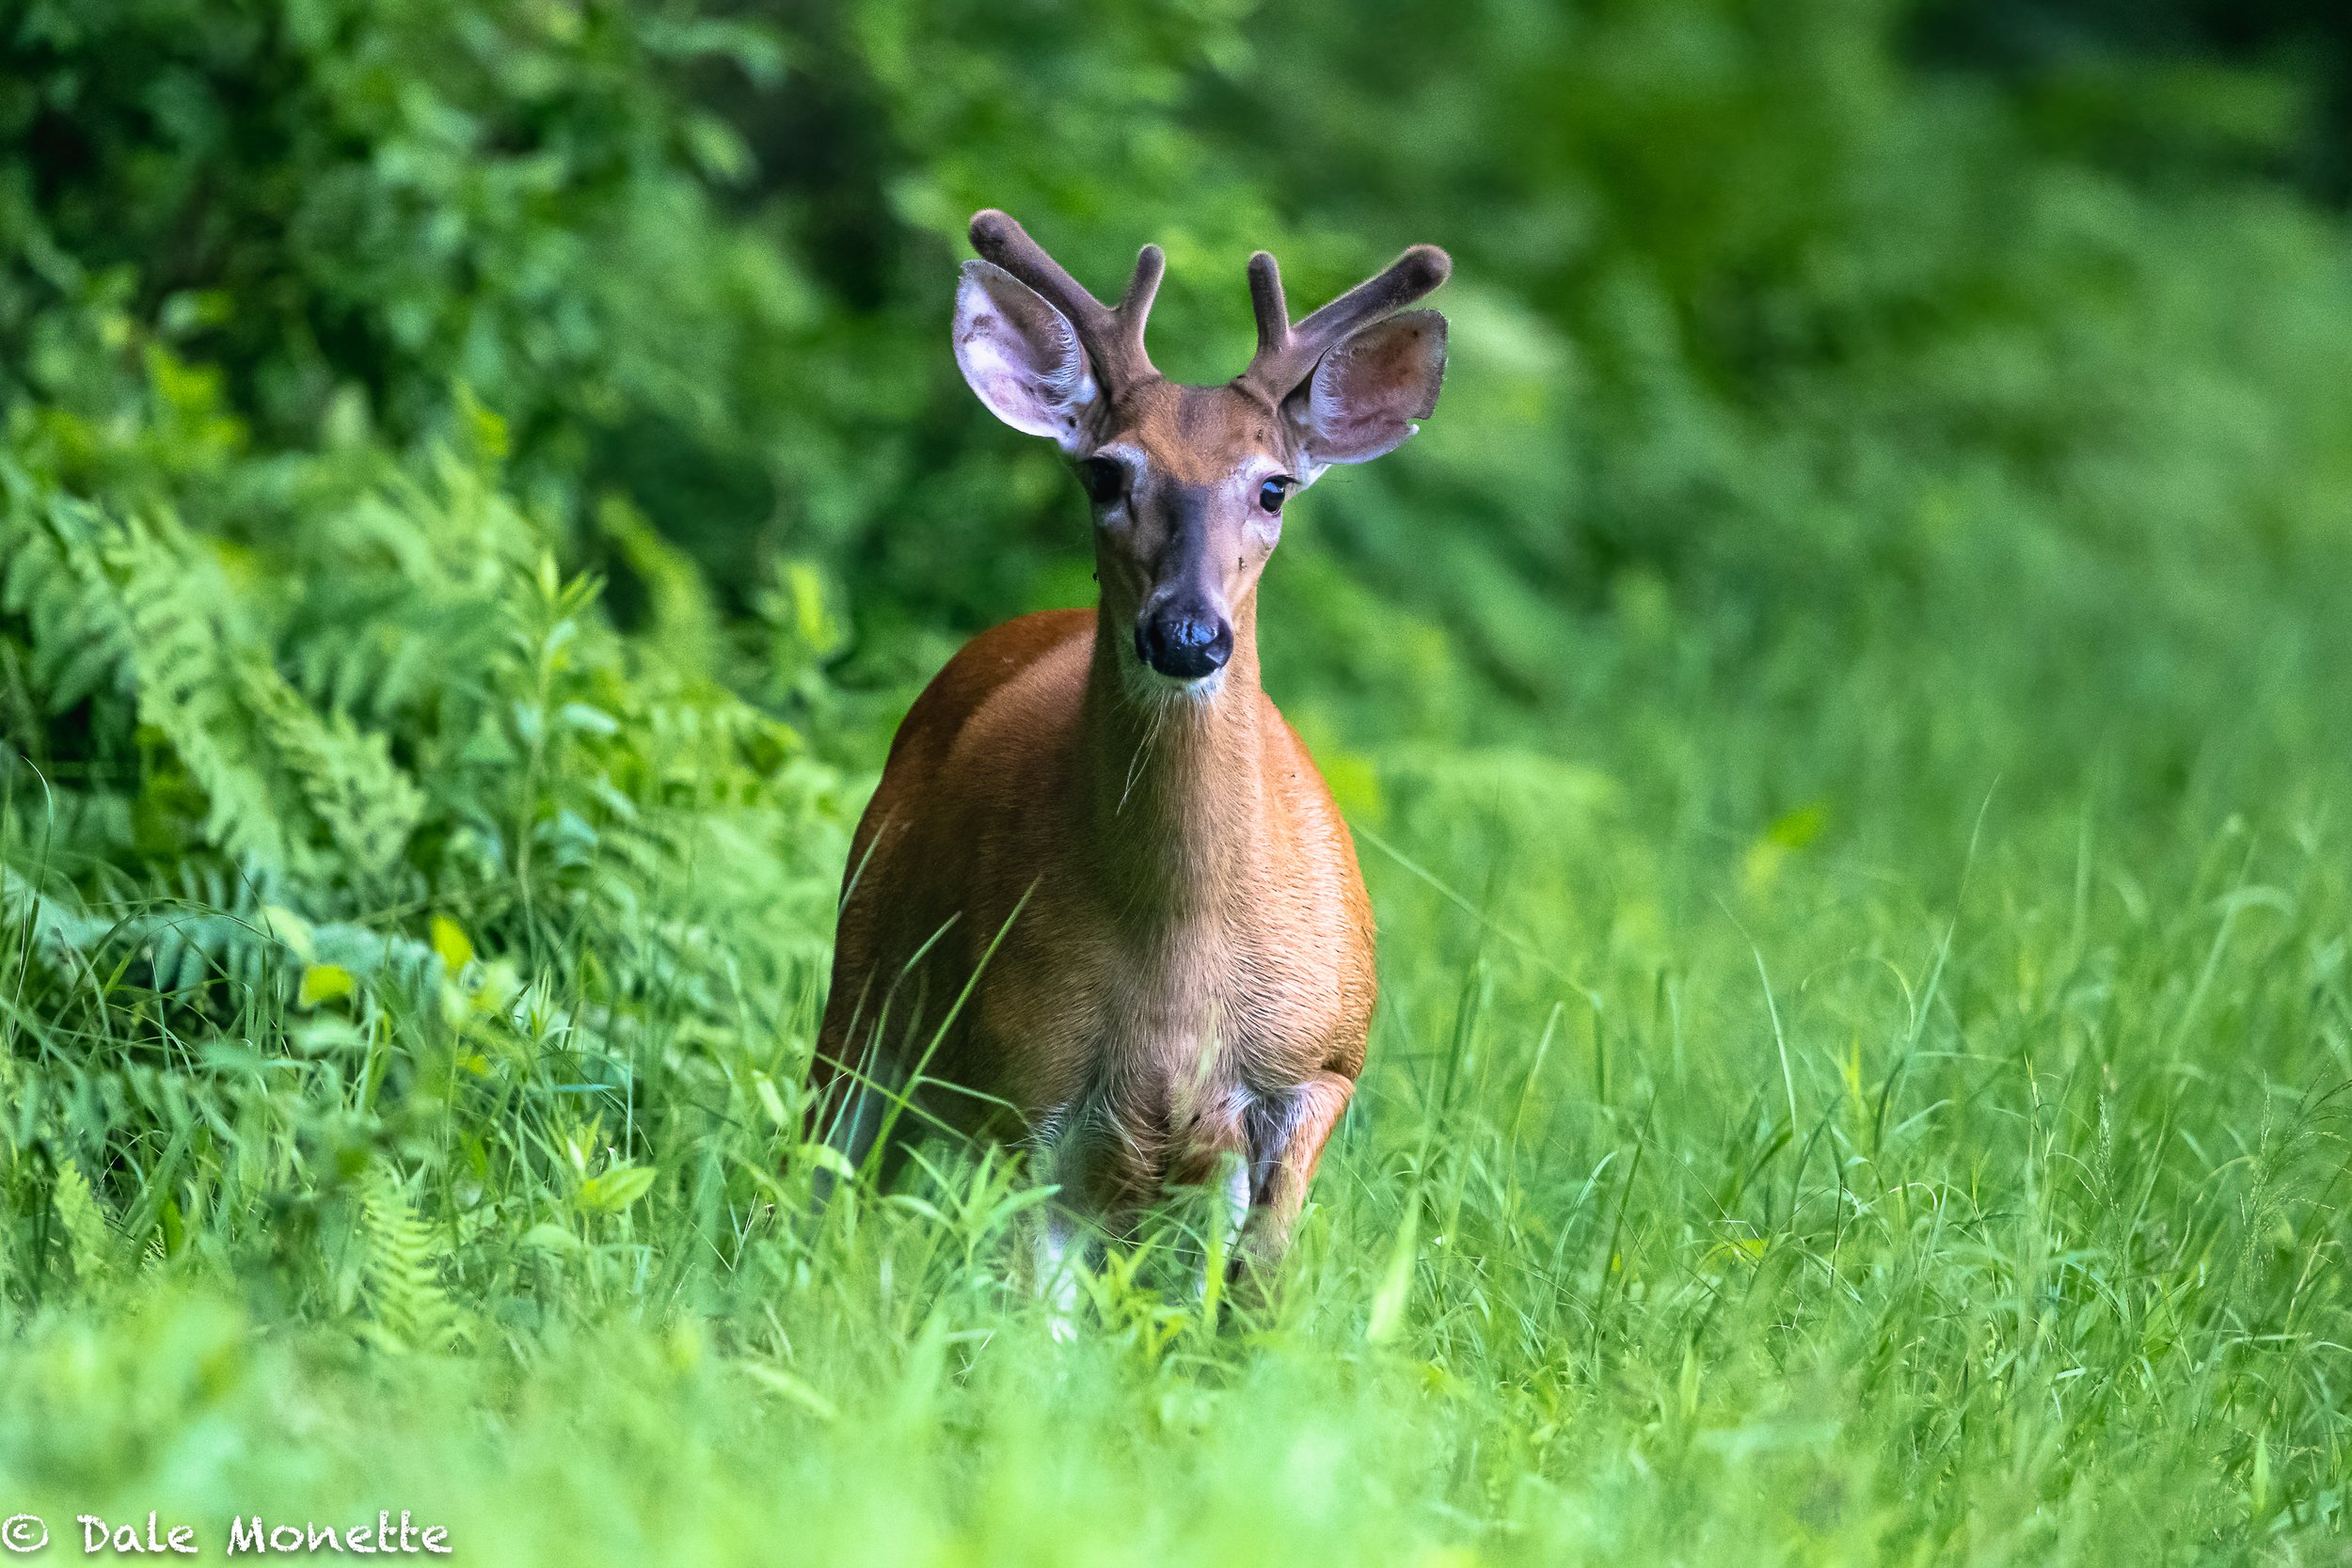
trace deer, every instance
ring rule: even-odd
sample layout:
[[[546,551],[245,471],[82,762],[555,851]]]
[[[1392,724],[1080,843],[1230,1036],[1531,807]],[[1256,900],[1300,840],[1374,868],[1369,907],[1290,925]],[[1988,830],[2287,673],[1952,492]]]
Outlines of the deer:
[[[1258,581],[1279,538],[1285,502],[1333,465],[1363,463],[1399,447],[1435,409],[1446,363],[1446,320],[1413,305],[1450,276],[1447,253],[1425,244],[1302,321],[1290,322],[1276,258],[1260,250],[1247,263],[1257,350],[1242,374],[1216,387],[1170,384],[1145,353],[1145,323],[1166,266],[1160,246],[1145,245],[1119,303],[1105,307],[1002,211],[974,216],[953,310],[953,352],[965,383],[999,421],[1058,446],[1090,505],[1098,595],[1095,608],[1026,614],[977,636],[939,672],[908,711],[850,843],[832,974],[810,1076],[811,1136],[837,1153],[836,1169],[884,1169],[918,1123],[1019,1148],[1055,1191],[1038,1231],[1041,1284],[1133,1227],[1170,1188],[1206,1188],[1224,1216],[1223,1279],[1264,1278],[1284,1254],[1318,1163],[1363,1069],[1376,993],[1374,918],[1348,827],[1306,747],[1260,686]]]

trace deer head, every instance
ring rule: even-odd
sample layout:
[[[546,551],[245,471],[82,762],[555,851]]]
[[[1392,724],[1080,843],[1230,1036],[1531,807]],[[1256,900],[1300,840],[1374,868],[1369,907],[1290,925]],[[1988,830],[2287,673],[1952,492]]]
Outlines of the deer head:
[[[1144,324],[1166,264],[1159,246],[1145,245],[1120,303],[1105,308],[1006,214],[990,209],[973,217],[970,239],[983,259],[963,263],[953,332],[959,366],[977,397],[1009,426],[1053,439],[1069,458],[1092,505],[1104,627],[1132,625],[1136,673],[1166,689],[1213,695],[1234,647],[1236,618],[1249,626],[1258,576],[1278,541],[1283,502],[1331,465],[1368,461],[1398,447],[1434,408],[1443,376],[1447,324],[1437,311],[1403,309],[1444,282],[1451,265],[1443,250],[1417,245],[1383,272],[1295,325],[1289,321],[1276,259],[1261,251],[1248,264],[1259,344],[1249,366],[1230,383],[1208,387],[1170,385],[1152,367],[1144,347]]]

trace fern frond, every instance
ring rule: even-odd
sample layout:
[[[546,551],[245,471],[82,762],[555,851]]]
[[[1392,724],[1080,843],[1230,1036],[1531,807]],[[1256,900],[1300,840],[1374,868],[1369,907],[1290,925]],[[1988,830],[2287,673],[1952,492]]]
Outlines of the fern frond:
[[[0,607],[26,619],[31,681],[53,712],[103,690],[132,697],[138,725],[162,738],[203,800],[199,835],[267,883],[288,875],[379,875],[397,860],[424,812],[423,795],[392,760],[384,736],[364,735],[343,715],[322,716],[280,673],[215,554],[167,514],[123,519],[65,497],[34,498],[18,483],[0,513],[0,546],[7,546]]]
[[[8,505],[0,510],[0,611],[24,617],[28,630],[29,678],[50,714],[61,713],[102,691],[129,693],[131,630],[101,548],[109,530],[105,516],[89,504],[61,496],[37,496],[20,475],[8,474]]]
[[[506,600],[548,542],[547,533],[498,489],[491,476],[442,449],[433,453],[431,477],[397,472],[305,533],[301,600],[293,607],[286,644],[288,667],[308,695],[373,723],[402,716],[435,728],[451,721],[450,706],[472,707],[487,697],[484,681],[507,635]]]
[[[439,1352],[448,1349],[456,1330],[456,1315],[439,1283],[433,1234],[417,1219],[396,1173],[381,1161],[371,1167],[361,1181],[360,1234],[363,1246],[362,1287],[381,1337],[394,1348]]]
[[[119,1248],[105,1210],[77,1164],[69,1159],[58,1163],[51,1199],[66,1238],[77,1281],[87,1285],[95,1283],[111,1274]]]
[[[240,670],[244,693],[278,764],[290,775],[317,823],[356,871],[368,876],[381,874],[398,859],[424,811],[422,794],[391,760],[384,736],[361,734],[344,714],[323,718],[273,668],[250,659]]]
[[[10,867],[0,865],[0,920],[5,920],[11,937],[30,947],[33,957],[54,970],[68,970],[75,957],[90,950],[113,929],[113,924],[87,912],[69,889],[51,895]]]
[[[133,635],[131,660],[136,679],[139,720],[163,736],[207,800],[202,836],[266,879],[295,869],[305,848],[271,784],[259,724],[250,710],[251,657],[225,620],[232,598],[216,567],[169,520],[128,522],[117,530],[105,552]]]

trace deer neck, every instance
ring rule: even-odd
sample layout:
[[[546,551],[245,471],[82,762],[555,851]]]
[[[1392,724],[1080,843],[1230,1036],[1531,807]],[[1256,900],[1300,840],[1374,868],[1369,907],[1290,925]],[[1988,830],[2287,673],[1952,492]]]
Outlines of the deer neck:
[[[1237,911],[1249,901],[1266,855],[1264,757],[1254,593],[1233,610],[1233,651],[1213,691],[1199,695],[1158,688],[1134,658],[1132,622],[1101,610],[1084,706],[1085,762],[1089,774],[1090,847],[1096,870],[1108,883],[1115,907],[1139,922],[1177,927]]]

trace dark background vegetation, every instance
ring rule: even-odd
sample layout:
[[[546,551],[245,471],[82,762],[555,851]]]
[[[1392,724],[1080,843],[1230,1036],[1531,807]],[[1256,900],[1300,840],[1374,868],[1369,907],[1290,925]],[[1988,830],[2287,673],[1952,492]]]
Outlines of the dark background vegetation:
[[[625,619],[644,590],[583,519],[617,493],[689,550],[740,616],[779,557],[817,562],[853,606],[852,680],[905,679],[934,660],[942,636],[1082,591],[1066,489],[970,405],[940,349],[961,216],[982,200],[1014,207],[1094,279],[1110,279],[1143,237],[1169,245],[1178,277],[1157,335],[1179,374],[1222,376],[1245,341],[1239,258],[1276,244],[1310,295],[1422,237],[1455,250],[1470,321],[1446,454],[1358,484],[1327,507],[1327,545],[1351,579],[1442,626],[1478,689],[1521,713],[1573,698],[1555,621],[1658,586],[1708,619],[1761,627],[1804,592],[1842,615],[1899,603],[1935,570],[1898,515],[1919,499],[1831,472],[1824,421],[1892,454],[2020,467],[2058,461],[2167,396],[2156,354],[2233,373],[2266,346],[2211,322],[2205,341],[2082,363],[2064,343],[2152,307],[2165,263],[2130,253],[2144,235],[2227,224],[2217,204],[2343,198],[2352,23],[2313,1],[1952,5],[1143,6],[1079,23],[1056,5],[688,7],[27,4],[8,24],[8,283],[0,328],[10,405],[103,406],[122,353],[74,356],[70,311],[106,309],[209,374],[235,456],[319,447],[336,419],[401,451],[437,429],[460,381],[509,424],[516,483],[572,519],[566,556],[607,572]],[[1784,438],[1812,447],[1777,498],[1757,497],[1747,464]],[[1955,354],[1994,356],[2002,387],[1916,385]]]

